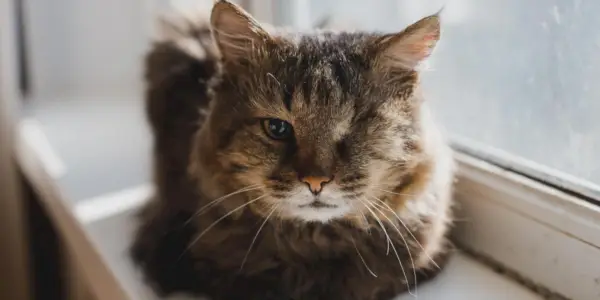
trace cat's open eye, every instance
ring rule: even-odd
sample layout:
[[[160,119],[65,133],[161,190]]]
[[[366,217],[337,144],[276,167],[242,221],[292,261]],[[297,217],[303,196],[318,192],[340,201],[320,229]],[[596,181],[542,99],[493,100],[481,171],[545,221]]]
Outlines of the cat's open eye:
[[[287,140],[293,137],[293,128],[291,124],[283,120],[277,119],[262,119],[262,125],[265,132],[269,137],[275,140]]]

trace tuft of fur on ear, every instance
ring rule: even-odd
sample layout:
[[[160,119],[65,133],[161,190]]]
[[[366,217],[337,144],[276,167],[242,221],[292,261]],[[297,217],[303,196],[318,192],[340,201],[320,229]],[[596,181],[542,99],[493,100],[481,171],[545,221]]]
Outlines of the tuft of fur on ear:
[[[411,70],[415,69],[418,65],[430,56],[440,37],[440,12],[424,18],[409,26],[401,32],[384,36],[377,44],[380,66],[386,69],[396,69],[398,68]]]
[[[240,7],[224,0],[216,2],[212,10],[210,21],[214,39],[217,46],[225,62],[234,62],[252,55],[255,51],[264,49],[267,44],[271,39],[270,35],[260,26],[258,22],[247,13]]]

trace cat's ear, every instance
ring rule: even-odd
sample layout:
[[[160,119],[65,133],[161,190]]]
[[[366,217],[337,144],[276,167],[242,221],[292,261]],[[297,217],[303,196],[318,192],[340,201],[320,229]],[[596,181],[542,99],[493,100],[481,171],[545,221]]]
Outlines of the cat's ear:
[[[400,33],[392,34],[385,36],[379,40],[376,46],[378,54],[378,64],[382,67],[388,69],[394,69],[398,68],[407,69],[413,69],[430,56],[440,37],[440,12],[424,18],[409,26]]]
[[[247,13],[240,7],[227,1],[222,0],[215,1],[210,18],[213,35],[215,41],[224,61],[235,61],[241,58],[246,58],[254,51],[264,48],[271,38],[267,32],[260,26],[258,22]]]

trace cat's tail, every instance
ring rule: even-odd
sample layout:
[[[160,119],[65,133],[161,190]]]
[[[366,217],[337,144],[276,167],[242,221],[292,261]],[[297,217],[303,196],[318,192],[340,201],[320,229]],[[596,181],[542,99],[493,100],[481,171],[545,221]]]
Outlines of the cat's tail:
[[[192,140],[199,127],[204,121],[210,100],[207,89],[209,82],[216,72],[219,55],[213,44],[207,16],[178,14],[160,19],[159,37],[146,55],[144,67],[146,84],[145,99],[146,114],[152,133],[154,153],[153,162],[157,199],[168,200],[173,207],[189,205],[195,201],[189,199],[195,190],[187,175]]]
[[[159,17],[158,28],[158,37],[145,58],[146,106],[147,115],[151,126],[156,135],[169,134],[186,129],[177,127],[190,122],[197,125],[200,111],[208,106],[207,84],[217,70],[218,52],[212,40],[207,10],[195,11],[191,10],[186,13],[173,13]]]

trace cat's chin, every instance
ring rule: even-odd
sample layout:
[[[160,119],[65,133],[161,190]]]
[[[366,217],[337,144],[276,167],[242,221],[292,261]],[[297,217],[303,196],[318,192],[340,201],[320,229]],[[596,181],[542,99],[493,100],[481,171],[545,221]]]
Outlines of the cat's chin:
[[[302,221],[309,222],[315,222],[326,223],[331,221],[335,219],[339,219],[344,217],[349,213],[351,208],[347,205],[337,206],[319,206],[303,205],[301,206],[289,207],[286,212],[288,216]]]

